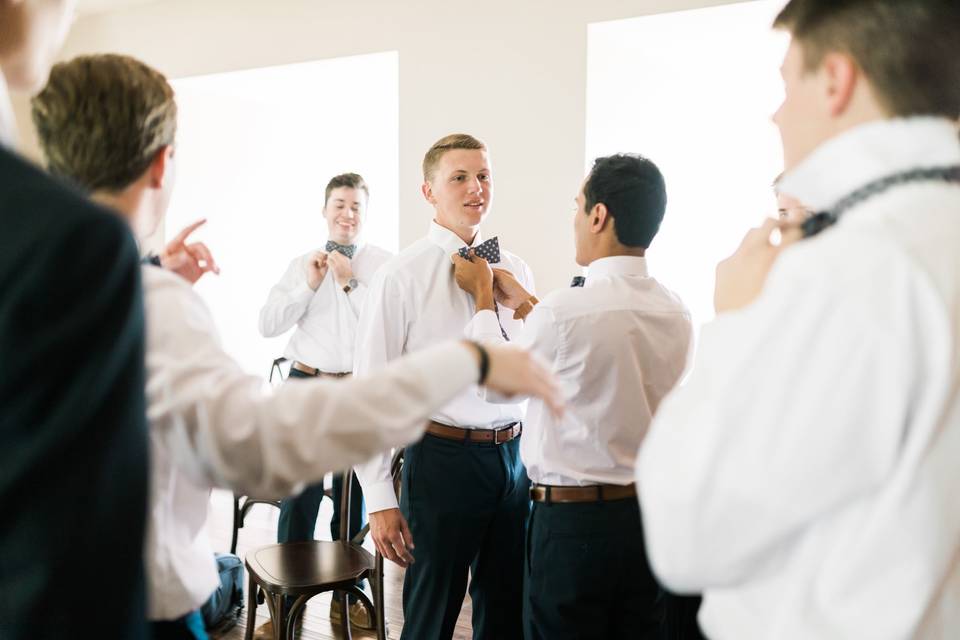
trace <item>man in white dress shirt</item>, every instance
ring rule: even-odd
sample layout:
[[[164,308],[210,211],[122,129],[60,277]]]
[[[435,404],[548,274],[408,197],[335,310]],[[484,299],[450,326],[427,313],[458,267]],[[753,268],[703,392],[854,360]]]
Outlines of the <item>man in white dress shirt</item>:
[[[661,639],[665,627],[663,594],[647,562],[633,476],[637,451],[661,399],[676,385],[686,365],[692,337],[691,317],[680,299],[648,274],[645,255],[660,226],[667,202],[663,175],[650,160],[629,154],[598,158],[575,200],[574,229],[577,263],[587,268],[586,276],[575,278],[571,288],[553,292],[540,303],[506,270],[490,268],[484,259],[455,257],[457,282],[476,300],[477,312],[467,334],[486,343],[503,341],[494,312],[494,300],[525,319],[525,327],[512,340],[542,357],[556,372],[569,409],[559,420],[538,401],[530,401],[520,453],[531,481],[532,509],[528,523],[524,592],[524,631],[526,640],[619,637]]]
[[[432,414],[424,439],[406,448],[399,507],[390,477],[390,451],[357,468],[370,514],[371,534],[382,555],[406,567],[403,596],[404,624],[402,637],[415,640],[451,638],[470,576],[474,638],[508,640],[522,636],[522,570],[524,522],[529,509],[528,482],[518,453],[523,405],[485,402],[477,387],[468,388]],[[498,248],[495,238],[482,242],[480,227],[492,202],[493,182],[486,146],[467,134],[454,134],[437,141],[424,156],[422,193],[436,212],[427,234],[381,268],[371,284],[358,328],[355,374],[366,374],[407,353],[414,353],[444,340],[461,337],[474,314],[473,300],[456,285],[450,255],[467,246],[491,255],[498,251],[502,264],[511,270],[529,291],[534,289],[530,270],[520,258]],[[501,328],[509,335],[523,326],[508,310],[501,310]]]
[[[803,224],[803,235],[785,228],[780,244],[770,242],[775,220],[749,233],[736,253],[718,267],[715,298],[718,317],[703,327],[693,369],[684,384],[663,401],[640,453],[637,477],[651,564],[668,587],[705,593],[699,621],[708,638],[849,639],[954,638],[960,631],[960,463],[960,148],[954,123],[960,111],[960,4],[953,0],[791,0],[774,23],[793,36],[782,67],[786,98],[774,118],[783,139],[786,172],[779,188],[820,213]]]
[[[335,382],[317,379],[282,386],[275,394],[263,394],[263,380],[246,374],[221,347],[211,315],[188,281],[161,268],[143,266],[147,333],[147,395],[151,448],[151,492],[146,552],[149,615],[154,638],[206,638],[197,610],[218,584],[214,558],[204,527],[211,487],[221,486],[264,497],[288,495],[331,471],[366,459],[375,452],[419,438],[427,416],[479,380],[513,393],[537,387],[552,395],[551,379],[522,350],[489,348],[448,342],[407,358],[363,379]],[[162,75],[126,55],[84,56],[56,66],[45,89],[33,100],[33,115],[50,169],[92,189],[92,197],[121,215],[143,237],[150,234],[165,214],[172,189],[176,111],[172,90]]]
[[[259,330],[266,337],[277,336],[296,326],[284,351],[284,356],[292,361],[289,378],[294,380],[314,377],[339,378],[349,376],[353,366],[356,330],[360,309],[369,283],[377,269],[392,256],[388,251],[361,241],[369,197],[369,190],[363,178],[354,172],[333,176],[326,186],[323,214],[328,230],[328,238],[323,250],[312,251],[291,261],[280,281],[272,289],[260,313]],[[322,482],[307,487],[299,495],[282,500],[277,535],[278,543],[312,540],[324,488]],[[351,494],[349,536],[355,537],[363,527],[363,498],[359,482],[354,478]],[[333,515],[330,524],[332,540],[339,540],[343,475],[336,472],[333,477]],[[350,619],[361,628],[373,628],[373,617],[362,602],[351,595]],[[341,615],[339,599],[331,599],[332,618]]]

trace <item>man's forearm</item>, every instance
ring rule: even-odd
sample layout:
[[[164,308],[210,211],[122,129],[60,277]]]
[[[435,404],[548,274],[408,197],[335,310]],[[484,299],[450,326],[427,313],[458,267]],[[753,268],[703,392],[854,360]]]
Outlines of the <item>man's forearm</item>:
[[[486,289],[472,292],[475,304],[476,311],[487,310],[495,311],[495,302],[492,287]]]

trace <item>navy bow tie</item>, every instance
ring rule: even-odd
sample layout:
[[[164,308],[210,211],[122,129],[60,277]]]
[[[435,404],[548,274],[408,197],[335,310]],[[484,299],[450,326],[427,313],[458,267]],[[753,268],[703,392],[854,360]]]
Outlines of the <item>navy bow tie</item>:
[[[501,258],[498,238],[495,236],[472,248],[476,256],[484,259],[489,263],[499,263]],[[458,250],[458,254],[465,259],[469,259],[468,253],[472,247],[463,247]],[[505,340],[509,341],[509,338],[501,323],[500,327],[502,336]],[[497,317],[499,324],[499,308],[495,300],[494,302],[494,311]]]
[[[337,251],[348,258],[352,259],[357,248],[357,245],[343,245],[328,239],[324,250],[328,252]]]
[[[501,258],[498,238],[495,236],[472,248],[477,256],[483,258],[489,263],[499,263]],[[459,255],[464,259],[468,259],[468,253],[471,247],[463,247],[458,250]]]
[[[585,276],[574,276],[570,286],[573,287],[583,287],[585,283]]]

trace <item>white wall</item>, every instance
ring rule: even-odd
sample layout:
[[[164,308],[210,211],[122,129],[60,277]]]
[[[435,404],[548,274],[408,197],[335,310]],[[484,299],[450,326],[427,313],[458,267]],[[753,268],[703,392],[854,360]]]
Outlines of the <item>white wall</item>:
[[[587,142],[587,159],[627,149],[636,150],[652,159],[664,173],[668,195],[667,214],[648,254],[651,273],[678,294],[690,308],[696,327],[714,317],[713,301],[715,265],[736,250],[746,230],[775,214],[776,203],[771,184],[783,167],[780,137],[771,117],[783,99],[783,84],[779,69],[787,45],[788,35],[768,28],[783,5],[782,0],[761,0],[753,2],[593,24],[589,27]],[[623,74],[633,74],[634,83],[621,82]]]
[[[491,147],[497,196],[484,235],[499,234],[505,246],[524,257],[534,269],[541,292],[566,285],[575,271],[568,205],[584,175],[587,27],[588,23],[731,2],[722,0],[488,0],[483,4],[453,3],[446,0],[355,0],[337,3],[314,0],[166,0],[82,18],[75,24],[63,56],[97,52],[117,52],[135,55],[173,78],[397,49],[400,62],[400,247],[423,235],[431,215],[419,193],[419,163],[426,148],[443,134],[463,130],[483,138]]]

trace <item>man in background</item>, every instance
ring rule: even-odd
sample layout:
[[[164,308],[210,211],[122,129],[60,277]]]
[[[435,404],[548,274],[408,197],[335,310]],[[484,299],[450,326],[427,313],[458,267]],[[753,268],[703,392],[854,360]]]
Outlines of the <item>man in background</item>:
[[[283,354],[291,363],[289,378],[294,380],[313,377],[342,378],[351,376],[359,312],[374,272],[392,256],[384,249],[361,241],[369,198],[369,190],[363,178],[354,172],[333,176],[326,186],[323,214],[329,236],[324,247],[293,259],[280,280],[272,289],[260,313],[259,328],[263,337],[275,337],[296,326]],[[277,535],[278,543],[312,540],[324,488],[322,482],[307,487],[299,495],[282,500]],[[351,489],[349,537],[357,536],[364,524],[364,503],[359,481],[354,477]],[[343,483],[342,473],[333,473],[333,517],[330,524],[332,540],[339,540]],[[362,601],[351,595],[350,620],[360,628],[373,629],[373,618]],[[331,602],[331,620],[341,617],[340,601],[334,597]],[[263,628],[263,636],[272,633],[272,628]]]

